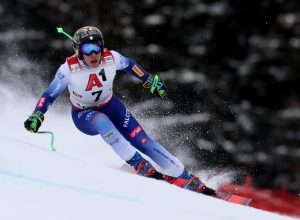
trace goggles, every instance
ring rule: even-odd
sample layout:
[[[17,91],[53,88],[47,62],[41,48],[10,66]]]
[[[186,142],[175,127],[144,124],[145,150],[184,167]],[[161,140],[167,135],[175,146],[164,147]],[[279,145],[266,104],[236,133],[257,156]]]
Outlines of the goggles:
[[[97,54],[102,51],[102,45],[99,43],[87,43],[80,45],[80,52],[84,54],[85,55],[89,56],[90,55],[94,52]]]

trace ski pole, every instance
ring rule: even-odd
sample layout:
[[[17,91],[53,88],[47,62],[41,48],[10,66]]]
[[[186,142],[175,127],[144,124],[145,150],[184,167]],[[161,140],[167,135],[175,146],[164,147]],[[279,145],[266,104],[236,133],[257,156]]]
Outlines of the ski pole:
[[[69,34],[64,31],[62,27],[57,27],[57,32],[60,33],[64,34],[66,36],[71,40],[73,41],[73,37],[69,35]]]
[[[51,149],[54,153],[56,150],[54,146],[54,133],[50,131],[40,131],[36,133],[39,134],[49,134],[51,137]]]

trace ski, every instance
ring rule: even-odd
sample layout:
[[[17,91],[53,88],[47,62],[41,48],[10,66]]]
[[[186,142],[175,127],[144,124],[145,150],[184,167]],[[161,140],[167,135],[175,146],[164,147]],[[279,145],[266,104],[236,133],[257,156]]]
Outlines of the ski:
[[[237,195],[224,192],[216,191],[216,196],[211,196],[214,198],[220,199],[228,202],[237,204],[242,205],[249,206],[249,205],[252,200],[253,199]],[[135,170],[129,165],[128,164],[124,164],[121,168],[123,171],[136,174]],[[170,182],[163,180],[162,180],[160,180],[168,183]]]
[[[227,201],[233,203],[242,205],[249,206],[249,205],[252,200],[251,198],[244,197],[228,193],[224,192],[216,192],[216,198]]]

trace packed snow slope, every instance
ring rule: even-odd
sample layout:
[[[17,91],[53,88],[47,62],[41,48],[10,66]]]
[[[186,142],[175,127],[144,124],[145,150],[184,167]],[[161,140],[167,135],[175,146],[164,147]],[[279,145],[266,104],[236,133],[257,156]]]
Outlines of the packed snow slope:
[[[244,206],[233,204],[203,195],[181,189],[163,182],[146,178],[119,170],[123,163],[105,143],[101,140],[100,136],[87,136],[79,132],[73,125],[69,111],[59,113],[53,109],[60,109],[54,105],[46,115],[45,121],[40,130],[49,130],[55,132],[55,146],[58,152],[52,152],[50,146],[50,136],[43,134],[31,134],[22,127],[27,115],[31,113],[37,99],[32,99],[21,94],[16,96],[2,85],[0,89],[0,97],[2,105],[0,113],[0,219],[7,220],[47,220],[118,219],[141,219],[145,220],[164,219],[184,219],[227,220],[251,220],[255,219],[266,220],[284,220],[290,218]]]

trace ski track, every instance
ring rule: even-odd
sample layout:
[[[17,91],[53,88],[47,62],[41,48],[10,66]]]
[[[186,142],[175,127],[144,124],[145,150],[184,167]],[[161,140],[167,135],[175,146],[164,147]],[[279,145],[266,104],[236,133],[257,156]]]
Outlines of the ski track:
[[[123,196],[115,194],[104,192],[99,191],[97,190],[85,188],[77,186],[64,184],[56,182],[49,181],[32,177],[17,173],[15,173],[3,170],[0,170],[0,175],[2,175],[17,179],[23,181],[29,181],[29,182],[41,184],[46,185],[52,187],[56,187],[69,190],[78,192],[89,193],[100,196],[113,198],[116,199],[123,200],[131,202],[139,202],[140,200],[136,198]]]

